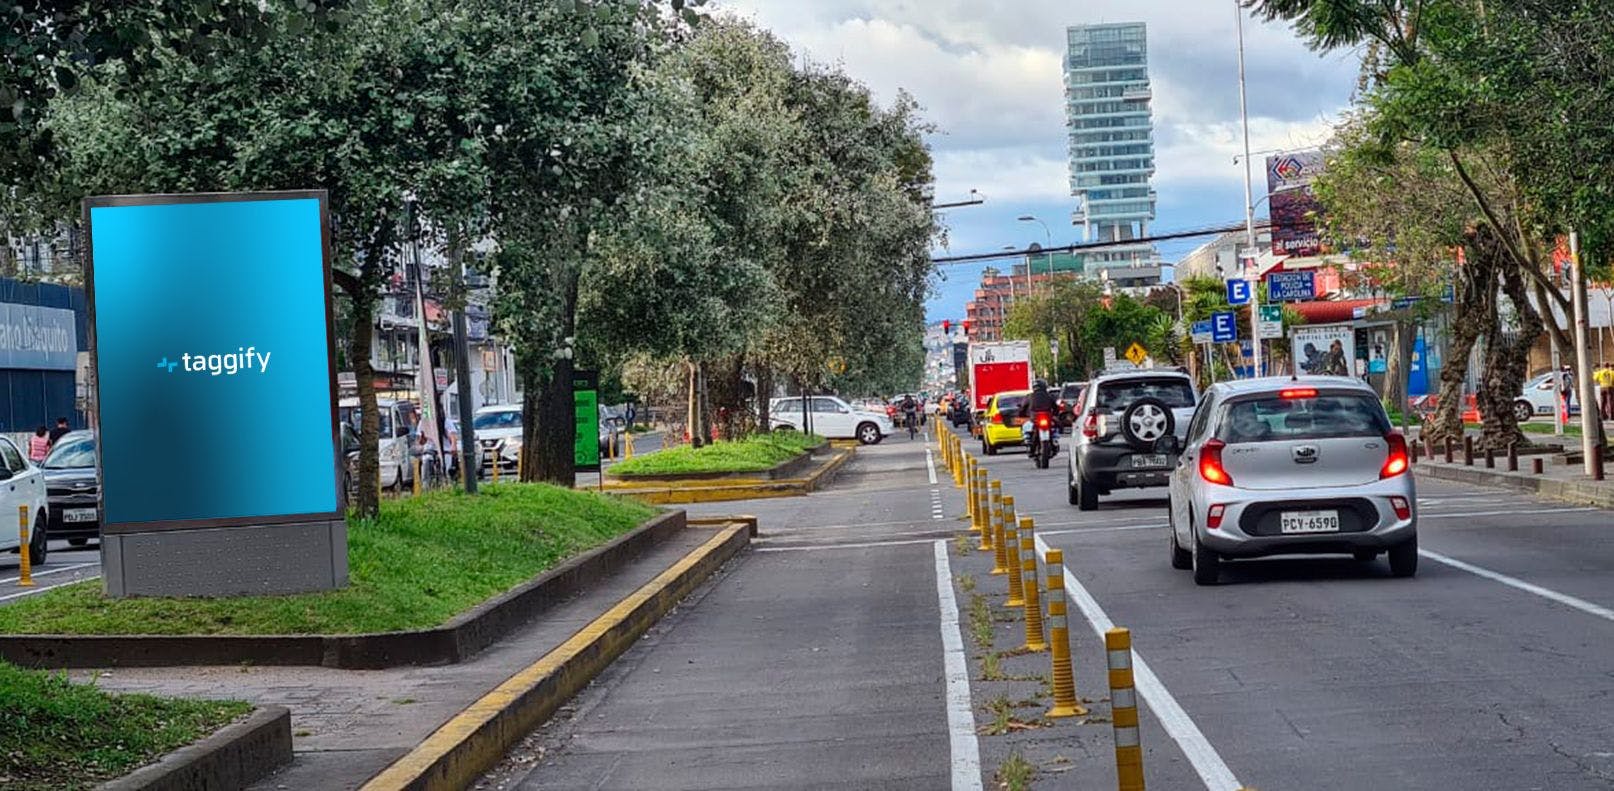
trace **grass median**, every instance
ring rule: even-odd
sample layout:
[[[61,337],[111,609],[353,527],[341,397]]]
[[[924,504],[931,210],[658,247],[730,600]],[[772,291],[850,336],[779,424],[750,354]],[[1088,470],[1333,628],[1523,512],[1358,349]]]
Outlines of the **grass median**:
[[[166,753],[199,740],[248,712],[252,707],[245,702],[171,699],[138,694],[108,694],[91,685],[71,683],[63,675],[20,669],[0,661],[0,788],[22,791],[38,791],[88,788],[125,774]]]
[[[485,484],[474,498],[455,491],[429,492],[419,497],[384,501],[378,519],[349,521],[349,587],[340,590],[296,595],[219,598],[106,598],[98,580],[62,587],[0,608],[0,634],[337,634],[393,631],[434,627],[570,558],[633,529],[656,513],[648,506],[616,498],[540,484]]]
[[[619,463],[609,468],[612,474],[620,477],[753,472],[763,471],[789,460],[822,443],[822,437],[793,431],[776,431],[736,441],[715,443],[698,448],[680,446],[643,455]]]

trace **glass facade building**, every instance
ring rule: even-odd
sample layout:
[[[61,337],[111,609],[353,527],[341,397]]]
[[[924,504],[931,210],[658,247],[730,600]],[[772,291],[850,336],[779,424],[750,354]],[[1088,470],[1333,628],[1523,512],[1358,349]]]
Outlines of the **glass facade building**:
[[[1144,238],[1155,215],[1156,195],[1150,184],[1154,169],[1150,82],[1148,77],[1146,27],[1144,23],[1076,25],[1067,29],[1067,53],[1064,64],[1071,190],[1077,202],[1072,221],[1083,229],[1087,241],[1123,241]],[[1144,266],[1157,263],[1158,255],[1151,244],[1139,243],[1085,254],[1087,272],[1118,266]]]

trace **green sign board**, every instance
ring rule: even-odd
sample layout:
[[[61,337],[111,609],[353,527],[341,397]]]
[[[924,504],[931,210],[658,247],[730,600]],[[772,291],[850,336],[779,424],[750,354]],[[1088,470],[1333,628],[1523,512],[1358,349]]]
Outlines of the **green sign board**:
[[[574,463],[577,471],[599,472],[601,468],[601,456],[599,442],[599,414],[598,373],[594,371],[575,370],[573,374],[573,385],[575,412],[576,434],[574,442]]]

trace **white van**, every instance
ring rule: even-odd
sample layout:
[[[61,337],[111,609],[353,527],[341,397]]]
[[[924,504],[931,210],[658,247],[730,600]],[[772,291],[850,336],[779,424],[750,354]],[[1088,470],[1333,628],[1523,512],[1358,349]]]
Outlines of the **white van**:
[[[380,398],[377,402],[380,420],[379,463],[380,485],[385,489],[400,490],[413,484],[413,465],[410,453],[410,427],[415,422],[416,405],[409,401]],[[358,397],[344,398],[339,401],[339,416],[341,421],[350,425],[359,434],[361,414]]]

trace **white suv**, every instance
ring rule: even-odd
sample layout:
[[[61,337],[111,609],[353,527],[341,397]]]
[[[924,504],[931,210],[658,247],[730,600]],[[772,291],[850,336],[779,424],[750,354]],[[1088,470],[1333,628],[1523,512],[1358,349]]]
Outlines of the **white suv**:
[[[44,563],[47,555],[47,495],[43,470],[30,463],[16,445],[4,437],[0,437],[0,513],[7,516],[18,513],[20,506],[27,506],[30,520],[30,562],[36,566]],[[14,526],[9,528],[0,527],[0,551],[20,551],[20,531]]]
[[[807,399],[811,406],[811,430],[817,435],[828,438],[854,438],[865,445],[876,444],[895,430],[891,419],[883,413],[855,408],[840,398],[832,396],[812,396]],[[774,398],[770,403],[770,418],[774,428],[803,429],[803,397]]]

